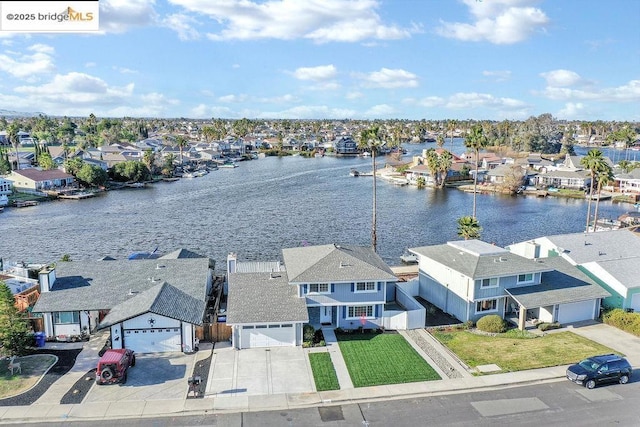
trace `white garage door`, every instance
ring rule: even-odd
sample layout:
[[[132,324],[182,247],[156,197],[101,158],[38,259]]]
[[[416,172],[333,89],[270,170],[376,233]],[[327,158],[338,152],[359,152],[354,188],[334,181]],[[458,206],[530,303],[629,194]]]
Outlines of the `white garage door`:
[[[267,347],[290,346],[295,345],[295,330],[292,324],[284,324],[282,325],[269,325],[243,326],[241,330],[241,348],[254,348]]]
[[[562,304],[559,307],[558,317],[557,321],[562,324],[587,320],[592,320],[594,316],[594,300],[587,301],[574,303]]]
[[[138,353],[173,352],[178,351],[182,351],[181,342],[180,328],[159,328],[157,329],[128,329],[124,331],[125,335],[124,342],[125,347],[133,350]]]
[[[631,308],[635,311],[633,312],[640,312],[640,293],[636,293],[632,295],[631,299],[631,303],[630,308]]]

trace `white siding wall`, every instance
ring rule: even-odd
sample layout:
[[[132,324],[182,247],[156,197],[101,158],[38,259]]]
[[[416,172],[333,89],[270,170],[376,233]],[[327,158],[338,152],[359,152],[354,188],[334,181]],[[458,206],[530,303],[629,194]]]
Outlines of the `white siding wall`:
[[[123,324],[124,329],[137,329],[160,328],[173,328],[180,327],[180,321],[163,316],[151,313],[147,313],[125,321]],[[150,324],[149,320],[152,317],[155,321],[152,327]]]

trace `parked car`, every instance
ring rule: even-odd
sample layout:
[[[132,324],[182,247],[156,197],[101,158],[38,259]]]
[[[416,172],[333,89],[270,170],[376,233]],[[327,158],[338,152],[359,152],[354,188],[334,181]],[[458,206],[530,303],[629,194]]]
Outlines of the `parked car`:
[[[96,373],[96,383],[100,385],[118,382],[124,384],[127,380],[127,372],[129,368],[135,366],[136,360],[133,350],[127,349],[110,349],[105,352],[98,362]]]
[[[592,389],[598,384],[608,382],[618,382],[621,384],[626,384],[632,376],[633,369],[629,363],[624,357],[613,354],[594,356],[583,360],[576,364],[572,365],[567,368],[566,375],[569,380],[578,384],[583,384],[587,389]]]

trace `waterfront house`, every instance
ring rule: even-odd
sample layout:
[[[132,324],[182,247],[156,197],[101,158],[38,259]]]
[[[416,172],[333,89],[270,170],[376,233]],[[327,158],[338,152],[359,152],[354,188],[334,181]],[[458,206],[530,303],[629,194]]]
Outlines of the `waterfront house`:
[[[228,289],[227,322],[232,328],[232,341],[235,348],[301,345],[302,327],[306,322],[316,327],[323,326],[346,329],[372,329],[391,326],[395,329],[406,329],[411,326],[407,319],[409,308],[418,319],[413,327],[424,327],[424,308],[397,286],[397,278],[380,257],[369,247],[330,244],[282,249],[284,265],[276,263],[251,263],[250,267],[238,262],[235,253],[228,258]],[[403,307],[398,306],[397,299],[404,299]]]
[[[540,173],[535,176],[535,185],[540,186],[582,190],[589,187],[591,180],[590,172],[587,170],[559,170],[550,170],[544,173]]]
[[[576,233],[550,236],[546,236],[511,245],[507,248],[513,252],[531,258],[544,259],[550,257],[561,257],[585,273],[599,285],[611,294],[603,300],[603,305],[607,307],[629,309],[640,311],[640,247],[640,234],[624,227],[623,229],[590,233]]]
[[[37,168],[28,168],[30,169],[13,170],[7,179],[13,182],[13,188],[19,192],[39,192],[47,190],[53,190],[62,189],[73,186],[75,182],[75,178],[59,169],[45,170],[41,170]]]
[[[410,252],[418,256],[419,268],[419,295],[445,312],[454,316],[461,321],[476,321],[487,314],[496,314],[503,318],[511,319],[521,329],[536,322],[553,322],[568,323],[597,318],[600,307],[600,299],[610,295],[590,280],[585,274],[564,260],[533,260],[480,240],[452,241],[442,245],[411,248]]]
[[[616,174],[614,178],[614,191],[620,192],[626,194],[640,196],[640,168],[635,168],[628,173],[624,173]]]
[[[13,192],[13,182],[10,180],[0,177],[0,196],[8,196],[12,194]]]
[[[207,302],[212,289],[213,278],[210,259],[203,257],[176,257],[169,254],[155,259],[80,261],[60,262],[53,268],[43,269],[40,273],[41,296],[32,311],[43,314],[45,335],[50,339],[66,340],[79,337],[99,329],[110,329],[112,349],[129,348],[139,353],[186,351],[192,350],[196,344],[195,328],[203,323]]]
[[[357,142],[350,136],[341,136],[331,142],[336,156],[356,156],[360,153]]]

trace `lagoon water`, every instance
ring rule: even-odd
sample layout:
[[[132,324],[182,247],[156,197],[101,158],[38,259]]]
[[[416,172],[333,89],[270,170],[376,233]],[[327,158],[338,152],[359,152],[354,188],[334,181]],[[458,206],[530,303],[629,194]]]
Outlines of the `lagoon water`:
[[[20,261],[39,263],[55,262],[68,253],[73,260],[89,260],[104,257],[125,258],[132,252],[157,250],[162,254],[182,247],[215,259],[219,270],[224,270],[226,254],[236,251],[240,260],[280,260],[282,248],[311,244],[339,243],[369,245],[371,241],[372,177],[350,177],[349,169],[371,170],[371,160],[359,158],[305,158],[295,156],[280,158],[274,157],[239,163],[239,167],[214,171],[203,177],[153,185],[149,188],[112,191],[94,198],[77,201],[57,201],[21,209],[9,208],[0,215],[0,256],[5,262]],[[378,252],[389,265],[396,265],[405,248],[438,244],[458,239],[456,219],[472,212],[473,195],[454,189],[419,189],[409,186],[399,187],[378,178],[377,202]],[[502,246],[545,235],[582,232],[585,228],[587,201],[550,197],[489,195],[477,194],[477,216],[483,229],[482,240]],[[632,209],[631,205],[602,201],[599,217],[614,218]],[[410,155],[435,144],[407,145]],[[462,140],[454,140],[452,152],[463,153]],[[378,165],[384,164],[384,158],[378,158]],[[445,147],[451,149],[448,139]]]

